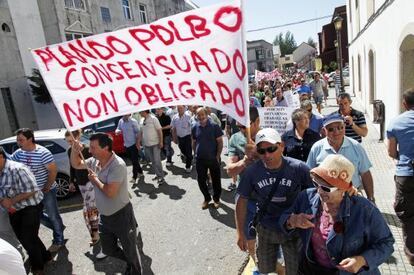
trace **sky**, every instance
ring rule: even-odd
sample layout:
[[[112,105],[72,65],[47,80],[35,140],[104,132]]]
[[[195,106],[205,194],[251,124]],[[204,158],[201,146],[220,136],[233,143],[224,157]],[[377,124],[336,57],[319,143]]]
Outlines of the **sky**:
[[[246,29],[247,31],[264,27],[274,26],[309,19],[330,15],[331,17],[335,8],[346,4],[346,0],[245,0],[246,4]],[[318,42],[318,38],[317,33],[321,31],[322,26],[331,22],[331,18],[327,18],[316,21],[290,26],[255,32],[247,32],[247,40],[256,40],[263,39],[272,44],[275,36],[281,32],[285,33],[288,31],[292,32],[298,45],[303,42],[307,42],[309,37],[312,37],[315,42]],[[200,7],[208,6],[219,3],[225,3],[225,0],[191,0]]]

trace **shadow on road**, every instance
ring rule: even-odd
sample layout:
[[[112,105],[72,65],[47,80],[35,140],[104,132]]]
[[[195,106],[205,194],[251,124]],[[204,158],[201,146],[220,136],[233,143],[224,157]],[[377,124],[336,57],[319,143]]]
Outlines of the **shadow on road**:
[[[93,248],[93,255],[89,252],[85,253],[85,256],[91,259],[94,263],[95,270],[99,272],[103,272],[107,275],[124,274],[126,267],[126,262],[123,261],[114,257],[107,257],[101,260],[96,259],[95,255],[100,252],[100,246],[98,245]],[[152,258],[145,254],[143,250],[143,243],[141,233],[139,233],[137,237],[137,245],[140,255],[142,268],[143,270],[143,274],[147,275],[155,275],[151,268],[152,262]]]
[[[53,261],[45,265],[45,273],[48,274],[55,274],[64,275],[68,274],[69,275],[73,274],[73,265],[69,260],[68,258],[69,252],[65,246],[63,246],[57,253],[53,254],[52,253],[53,259]]]
[[[163,194],[168,195],[170,199],[175,200],[180,200],[186,192],[187,191],[175,185],[170,185],[166,182],[159,186],[156,181],[149,182],[150,178],[146,183],[143,179],[141,180],[140,180],[138,184],[134,184],[132,187],[133,189],[136,188],[134,191],[137,197],[140,197],[142,192],[143,193],[148,194],[150,199],[156,199],[158,198],[158,194]]]
[[[219,209],[215,209],[215,208],[210,206],[208,209],[210,214],[212,218],[227,226],[235,229],[236,228],[235,223],[235,213],[233,209],[224,204],[221,204]],[[223,211],[225,212],[225,214],[219,213]]]
[[[152,262],[152,258],[145,254],[143,250],[143,243],[141,233],[139,233],[137,237],[138,250],[139,248],[142,264],[143,270],[143,274],[147,275],[154,275],[154,273],[151,268]]]
[[[222,189],[221,198],[221,200],[227,203],[231,204],[235,204],[235,196],[236,192],[235,190],[231,191],[228,191],[224,189]]]

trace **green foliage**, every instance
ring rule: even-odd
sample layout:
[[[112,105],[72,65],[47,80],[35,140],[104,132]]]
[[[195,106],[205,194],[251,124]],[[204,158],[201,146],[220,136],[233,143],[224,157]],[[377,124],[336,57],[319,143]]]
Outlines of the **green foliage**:
[[[337,62],[333,61],[331,61],[329,65],[329,66],[331,70],[331,71],[335,71],[337,68],[338,67]]]
[[[273,42],[273,45],[277,45],[280,47],[281,55],[282,56],[284,56],[288,54],[292,54],[293,52],[297,47],[297,45],[293,34],[289,31],[287,32],[286,32],[284,36],[282,32],[278,34],[275,38]]]
[[[314,41],[312,37],[309,37],[307,43],[308,44],[316,49],[317,45],[315,41]]]
[[[32,76],[26,77],[32,82],[28,84],[31,88],[32,93],[36,102],[44,104],[50,103],[52,100],[48,90],[42,77],[38,69],[32,69]]]

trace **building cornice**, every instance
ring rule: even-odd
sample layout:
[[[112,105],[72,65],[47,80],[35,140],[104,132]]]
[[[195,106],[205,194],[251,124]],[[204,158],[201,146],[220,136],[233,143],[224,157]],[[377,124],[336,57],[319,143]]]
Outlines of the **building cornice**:
[[[395,0],[386,0],[381,6],[368,20],[363,29],[360,30],[360,31],[354,39],[350,42],[348,46],[353,46],[351,45],[359,39],[359,38],[373,23],[389,6],[395,2]]]

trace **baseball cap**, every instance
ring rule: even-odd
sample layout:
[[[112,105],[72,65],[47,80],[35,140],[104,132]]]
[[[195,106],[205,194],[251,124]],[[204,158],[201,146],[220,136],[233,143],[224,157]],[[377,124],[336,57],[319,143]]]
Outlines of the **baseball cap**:
[[[343,117],[338,114],[332,114],[327,116],[326,116],[323,121],[323,126],[325,127],[330,124],[336,122],[344,122],[344,121]]]
[[[281,141],[281,137],[279,133],[274,129],[270,128],[266,128],[261,130],[256,134],[255,143],[257,146],[260,142],[264,142],[264,141],[268,142],[272,144],[280,143]]]

